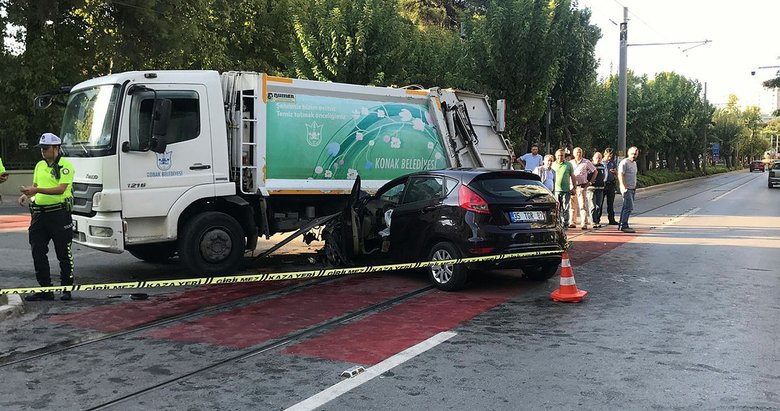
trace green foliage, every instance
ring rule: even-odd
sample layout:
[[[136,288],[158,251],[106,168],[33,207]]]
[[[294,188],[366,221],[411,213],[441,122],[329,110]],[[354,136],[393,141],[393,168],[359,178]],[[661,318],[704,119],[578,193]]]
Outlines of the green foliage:
[[[763,86],[770,89],[779,88],[780,88],[780,70],[777,74],[777,77],[768,80],[764,82],[763,81]]]
[[[290,69],[295,76],[308,79],[366,84],[384,84],[387,77],[394,77],[400,68],[400,62],[406,53],[408,45],[403,40],[412,27],[400,19],[394,2],[382,0],[315,0],[302,7],[295,9],[292,15],[294,39],[291,46],[292,61],[295,65]]]
[[[478,15],[471,23],[465,54],[461,60],[462,70],[482,86],[489,95],[505,97],[508,108],[508,127],[510,138],[516,143],[540,140],[540,122],[546,110],[548,97],[558,84],[558,93],[554,97],[564,115],[561,123],[569,127],[575,112],[574,107],[583,97],[584,92],[595,76],[595,60],[593,50],[600,35],[598,29],[589,25],[590,13],[574,9],[570,1],[502,0],[491,0],[487,5],[484,15]]]
[[[699,170],[685,171],[672,171],[665,169],[657,169],[648,171],[643,174],[637,176],[637,185],[639,188],[695,178],[715,174],[723,173],[735,170],[735,168],[731,168],[724,165],[715,165],[707,168],[707,172]]]

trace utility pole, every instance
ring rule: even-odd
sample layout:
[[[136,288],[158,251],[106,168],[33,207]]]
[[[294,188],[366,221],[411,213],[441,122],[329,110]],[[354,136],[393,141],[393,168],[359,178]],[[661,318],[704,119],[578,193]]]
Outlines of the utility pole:
[[[552,105],[554,99],[548,95],[547,101],[546,120],[545,119],[546,135],[545,154],[550,154],[550,148],[551,142],[550,133]]]
[[[623,7],[623,21],[620,25],[620,39],[618,95],[618,139],[617,143],[618,154],[618,158],[624,157],[626,153],[626,133],[627,111],[627,48],[630,46],[646,46],[673,45],[694,44],[696,45],[685,50],[709,43],[711,40],[680,42],[674,42],[634,44],[628,44],[627,39],[628,7]]]
[[[708,148],[707,135],[707,130],[709,127],[710,120],[709,117],[709,106],[707,98],[707,82],[704,82],[704,98],[705,108],[707,115],[707,122],[705,126],[703,134],[704,134],[704,144],[702,156],[703,162],[702,166],[704,175],[707,175],[707,152]]]
[[[628,7],[623,7],[623,21],[620,25],[620,42],[619,65],[618,109],[618,135],[617,154],[618,158],[624,158],[626,150],[626,134],[627,100],[627,32],[628,14]]]

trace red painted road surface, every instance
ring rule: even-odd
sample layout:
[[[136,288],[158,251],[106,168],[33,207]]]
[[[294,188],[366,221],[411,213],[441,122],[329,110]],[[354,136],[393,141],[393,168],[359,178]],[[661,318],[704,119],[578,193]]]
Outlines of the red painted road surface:
[[[216,344],[240,349],[252,347],[405,293],[423,286],[427,278],[423,275],[418,276],[389,273],[373,275],[362,275],[305,289],[268,300],[147,333],[145,337],[184,342]],[[527,290],[527,282],[508,279],[454,293],[436,291],[414,298],[382,312],[346,325],[286,349],[286,353],[369,365],[374,364],[438,333],[455,327]],[[52,317],[51,321],[107,332],[122,330],[158,319],[190,311],[203,306],[229,301],[281,288],[291,283],[271,282],[267,283],[204,287],[152,300],[108,305],[70,314]],[[575,238],[568,254],[576,277],[577,267],[644,233],[623,234],[610,227]],[[599,290],[588,290],[593,294]]]
[[[440,332],[448,330],[510,299],[526,287],[516,280],[514,283],[498,288],[483,290],[471,290],[457,293],[437,291],[422,296],[388,310],[342,327],[338,329],[289,348],[285,352],[294,354],[366,365],[373,365]]]
[[[396,275],[372,275],[368,276],[358,276],[304,290],[278,298],[246,306],[224,313],[203,318],[199,320],[149,332],[147,336],[177,341],[188,342],[209,343],[240,348],[247,348],[309,327],[330,319],[386,300],[406,293],[424,286],[424,281]]]
[[[24,215],[0,215],[0,232],[26,231],[29,226],[31,218],[29,214],[28,214]]]
[[[291,282],[282,281],[246,284],[217,285],[190,290],[180,293],[148,300],[102,306],[82,311],[52,317],[49,321],[71,325],[81,328],[93,329],[102,332],[117,332],[157,320],[193,311],[203,307],[232,301],[247,297],[264,293],[289,286]]]

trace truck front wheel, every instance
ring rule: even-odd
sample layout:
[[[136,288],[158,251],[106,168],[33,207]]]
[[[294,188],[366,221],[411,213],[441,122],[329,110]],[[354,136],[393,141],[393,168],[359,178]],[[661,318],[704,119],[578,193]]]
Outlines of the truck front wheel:
[[[219,212],[206,212],[196,216],[186,223],[180,233],[179,242],[179,258],[195,274],[220,275],[237,269],[244,254],[245,240],[242,228],[236,220],[229,215]]]

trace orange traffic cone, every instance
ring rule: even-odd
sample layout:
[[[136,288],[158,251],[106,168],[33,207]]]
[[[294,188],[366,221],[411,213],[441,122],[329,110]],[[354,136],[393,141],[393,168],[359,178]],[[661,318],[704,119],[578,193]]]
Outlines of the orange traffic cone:
[[[554,300],[560,302],[581,302],[587,294],[587,291],[577,289],[567,252],[564,252],[562,256],[561,266],[560,283],[559,289],[552,292],[550,297]]]

